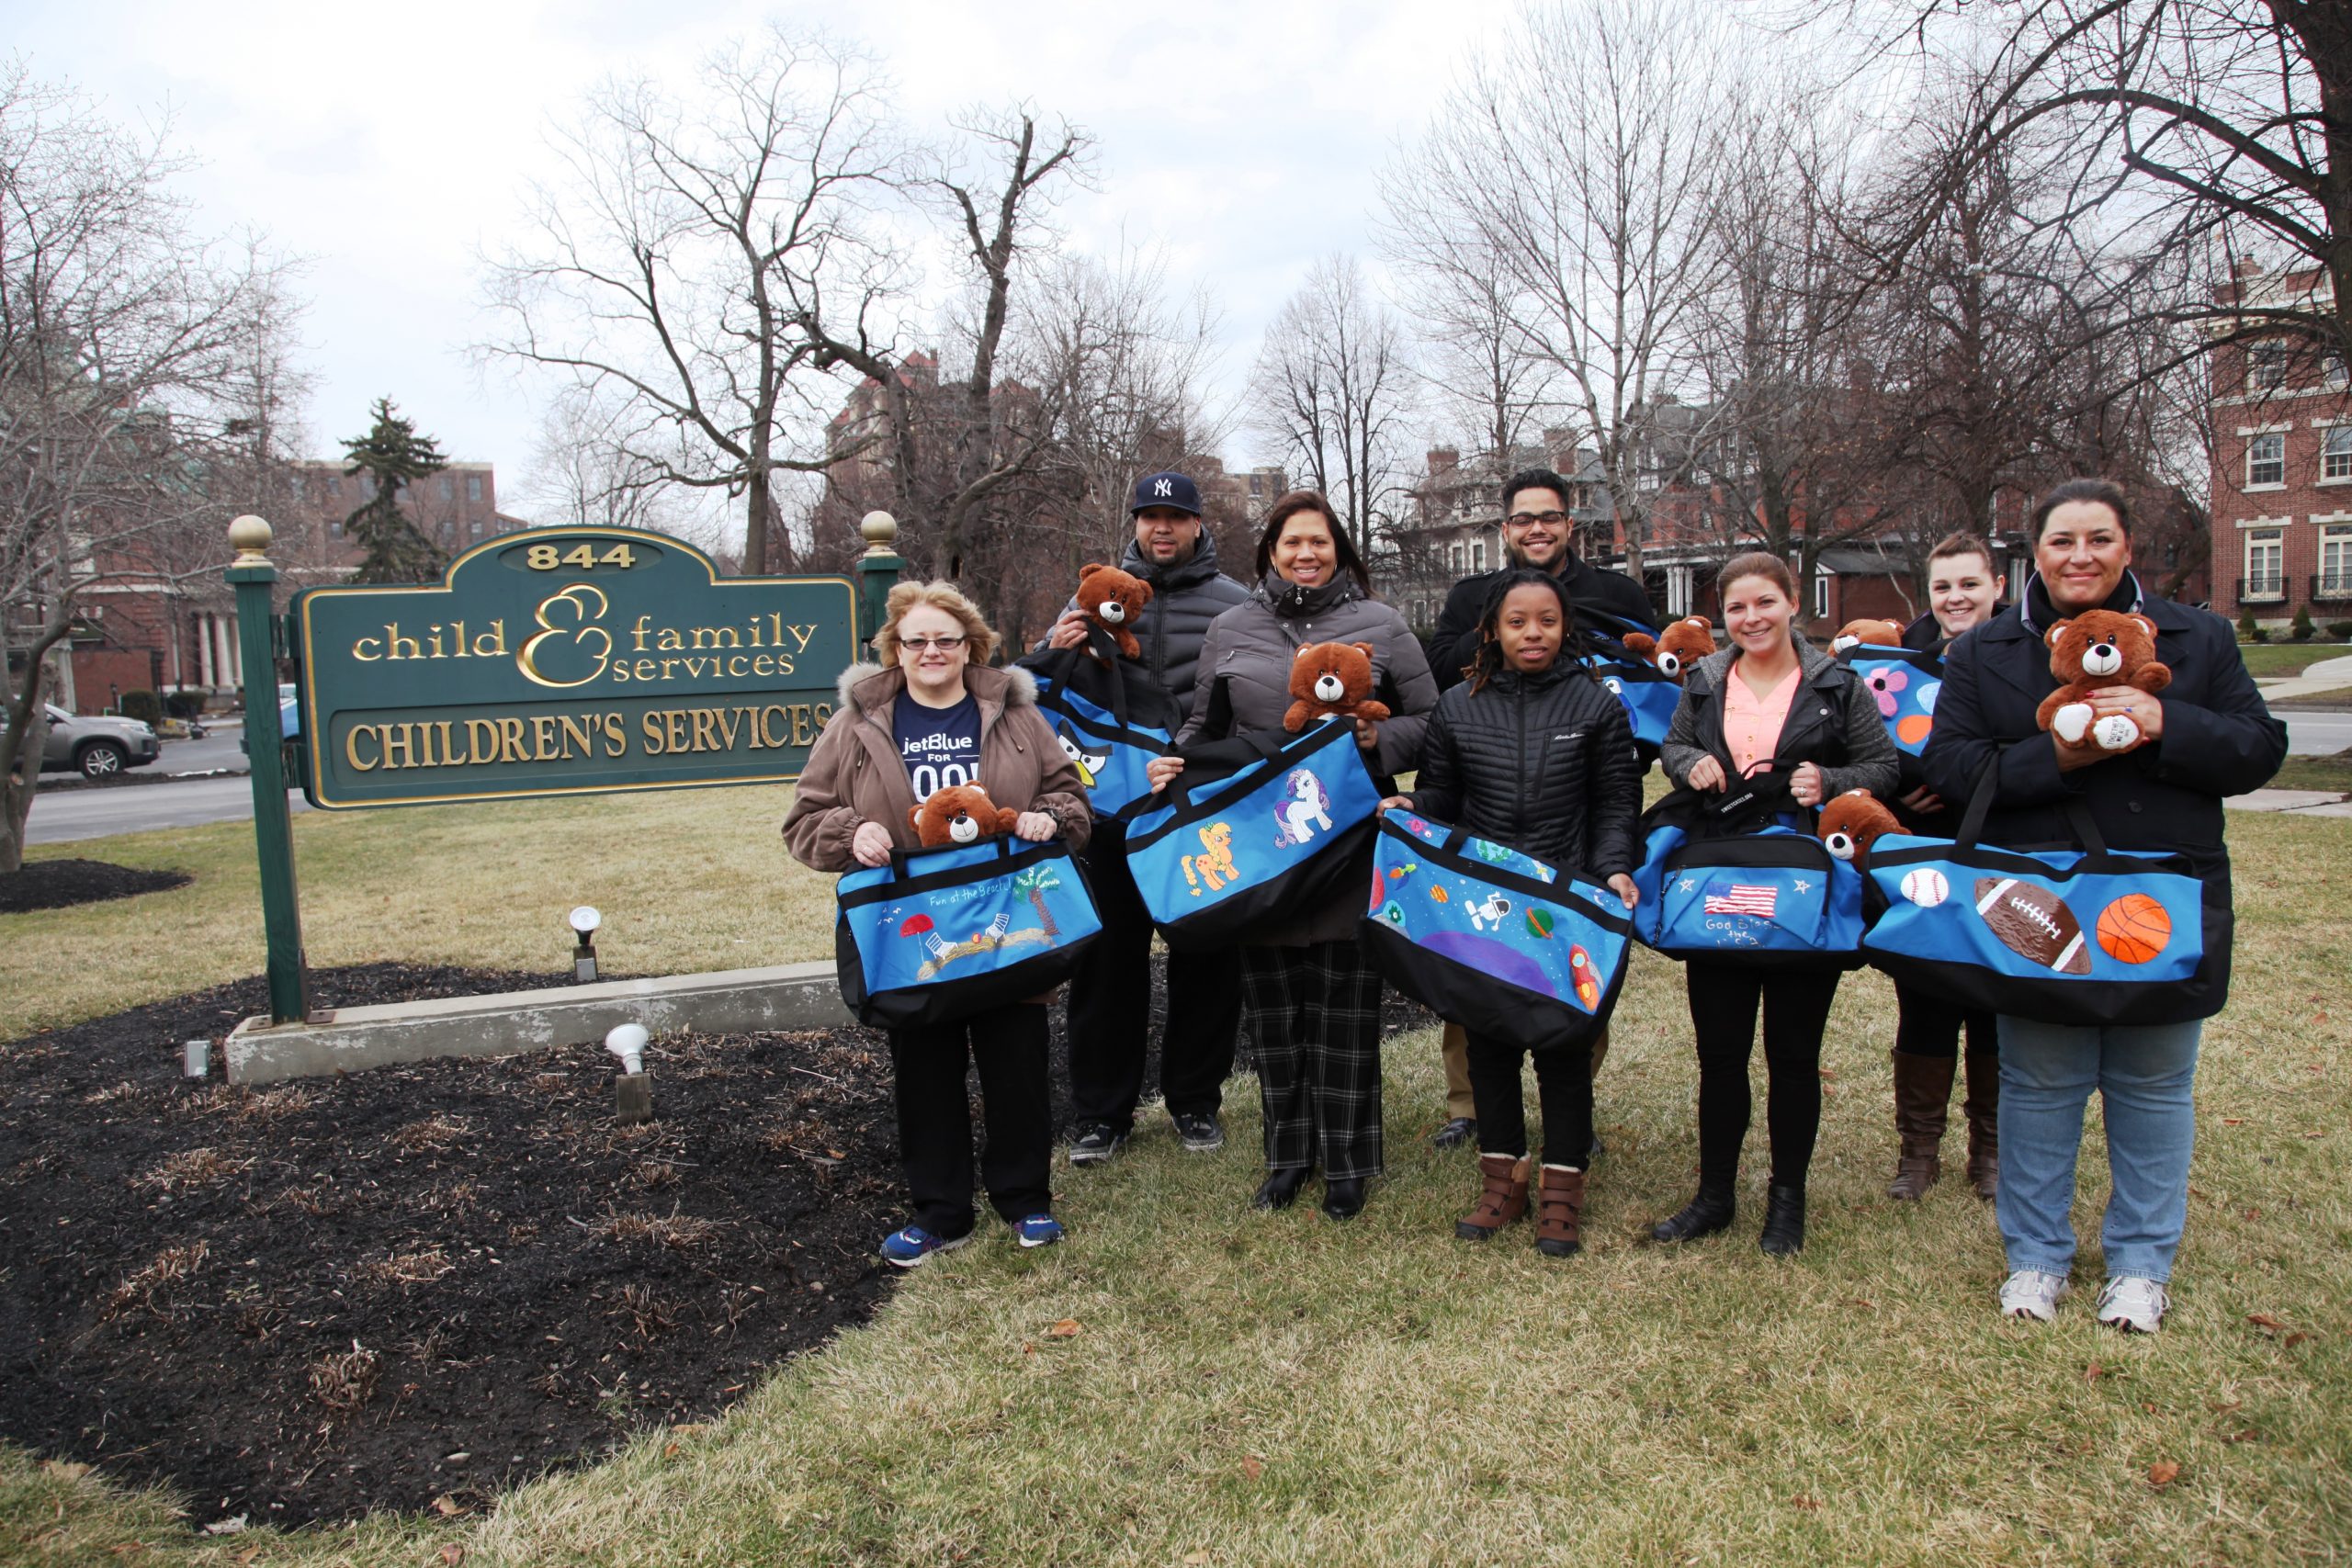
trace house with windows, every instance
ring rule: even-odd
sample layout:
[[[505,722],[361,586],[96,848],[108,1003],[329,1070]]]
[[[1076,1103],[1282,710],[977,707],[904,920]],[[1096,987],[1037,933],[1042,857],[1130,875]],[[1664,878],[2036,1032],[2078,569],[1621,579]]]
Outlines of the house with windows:
[[[2211,474],[2212,608],[2234,620],[2249,613],[2258,622],[2285,624],[2302,606],[2318,624],[2352,617],[2352,386],[2340,355],[2319,346],[2282,337],[2218,344],[2211,357],[2211,411],[2215,455]],[[2264,273],[2253,263],[2242,263],[2235,278],[2220,291],[2224,303],[2331,310],[2332,284],[2322,271]]]

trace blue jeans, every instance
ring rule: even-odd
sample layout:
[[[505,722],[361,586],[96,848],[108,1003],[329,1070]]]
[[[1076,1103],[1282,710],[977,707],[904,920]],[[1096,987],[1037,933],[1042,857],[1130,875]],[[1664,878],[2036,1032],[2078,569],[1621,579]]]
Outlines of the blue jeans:
[[[2194,1124],[2192,1087],[2202,1022],[2102,1028],[2052,1025],[2003,1014],[1998,1019],[2001,1087],[1996,1216],[2011,1269],[2068,1275],[2076,1247],[2071,1218],[2086,1104],[2095,1088],[2101,1096],[2112,1185],[2101,1229],[2107,1275],[2167,1281],[2185,1223]]]

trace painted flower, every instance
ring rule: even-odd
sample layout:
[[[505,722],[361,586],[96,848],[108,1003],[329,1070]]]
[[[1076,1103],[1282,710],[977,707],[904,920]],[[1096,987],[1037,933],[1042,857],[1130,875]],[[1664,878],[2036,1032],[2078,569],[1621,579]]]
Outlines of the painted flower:
[[[1905,670],[1887,668],[1872,671],[1867,679],[1867,683],[1875,694],[1876,702],[1883,717],[1894,717],[1899,706],[1898,695],[1909,683],[1908,673]]]

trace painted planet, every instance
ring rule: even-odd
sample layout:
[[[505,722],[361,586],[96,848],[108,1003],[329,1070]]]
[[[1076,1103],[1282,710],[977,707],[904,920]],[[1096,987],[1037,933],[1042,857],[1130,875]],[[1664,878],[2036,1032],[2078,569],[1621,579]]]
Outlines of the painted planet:
[[[1923,713],[1932,714],[1940,691],[1940,681],[1926,682],[1915,694],[1915,701]]]
[[[1432,886],[1430,889],[1430,896],[1433,900],[1442,903],[1450,901],[1447,890],[1442,886]]]
[[[1914,746],[1925,743],[1932,728],[1932,717],[1925,714],[1905,715],[1897,723],[1895,732],[1896,738],[1902,744]]]
[[[1380,918],[1393,925],[1400,927],[1404,924],[1405,915],[1403,908],[1392,900],[1380,910]]]
[[[1529,908],[1526,918],[1526,923],[1531,934],[1539,939],[1547,940],[1553,935],[1555,921],[1553,913],[1547,909],[1539,906]]]
[[[1379,868],[1375,866],[1368,911],[1377,911],[1385,897],[1385,882],[1380,872]]]
[[[1433,932],[1419,940],[1420,944],[1431,952],[1504,982],[1548,997],[1558,997],[1555,983],[1538,963],[1499,940],[1473,932],[1449,930]]]

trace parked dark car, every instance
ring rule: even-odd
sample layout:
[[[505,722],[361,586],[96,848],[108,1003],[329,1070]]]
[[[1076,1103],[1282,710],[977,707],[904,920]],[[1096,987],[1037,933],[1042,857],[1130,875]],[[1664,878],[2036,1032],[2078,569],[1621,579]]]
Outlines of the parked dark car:
[[[43,772],[77,770],[89,778],[111,777],[126,768],[146,766],[160,755],[160,743],[154,730],[143,721],[108,716],[75,716],[51,704],[48,710],[51,726],[42,761]]]

